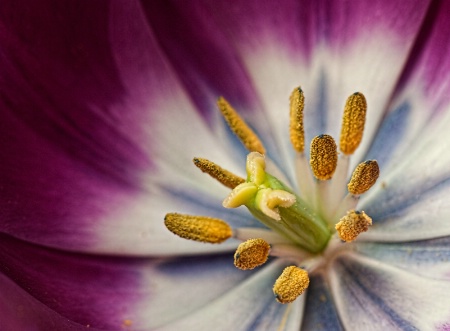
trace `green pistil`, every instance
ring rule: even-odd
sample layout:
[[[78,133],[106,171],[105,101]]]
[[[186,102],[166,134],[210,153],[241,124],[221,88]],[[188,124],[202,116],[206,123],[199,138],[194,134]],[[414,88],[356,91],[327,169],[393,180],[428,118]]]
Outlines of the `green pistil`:
[[[325,221],[317,214],[299,197],[277,178],[265,172],[265,166],[264,157],[258,153],[250,153],[247,159],[247,167],[248,177],[246,182],[237,186],[224,202],[224,206],[230,208],[234,208],[240,205],[244,205],[248,208],[252,215],[268,227],[280,234],[297,245],[310,252],[315,253],[321,252],[326,246],[331,236],[331,233]]]

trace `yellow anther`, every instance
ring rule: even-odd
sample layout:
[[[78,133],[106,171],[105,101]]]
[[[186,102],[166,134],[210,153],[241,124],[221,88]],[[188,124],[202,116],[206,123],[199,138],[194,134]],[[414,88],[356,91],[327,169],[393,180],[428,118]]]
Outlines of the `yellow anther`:
[[[304,96],[303,92],[300,87],[295,88],[290,97],[290,139],[293,146],[296,151],[300,153],[304,152],[304,135],[303,118],[304,100]]]
[[[378,164],[376,160],[369,160],[359,164],[356,168],[353,173],[350,181],[347,186],[349,192],[355,195],[359,195],[369,190],[375,183],[379,176],[379,168]]]
[[[248,126],[245,122],[233,108],[223,97],[219,97],[217,104],[219,109],[224,117],[230,128],[243,144],[250,152],[256,151],[262,154],[265,154],[265,149],[261,141],[254,131]]]
[[[327,135],[319,135],[314,138],[311,143],[310,152],[310,163],[313,173],[315,177],[321,180],[326,180],[331,179],[336,169],[338,157],[336,144],[334,140],[331,136]]]
[[[340,238],[346,242],[350,242],[356,239],[359,234],[368,230],[368,229],[372,224],[372,219],[363,211],[361,212],[353,210],[349,210],[344,217],[342,217],[335,227],[337,231]]]
[[[308,288],[309,284],[309,278],[308,273],[304,270],[298,267],[294,266],[289,266],[284,269],[282,273],[276,281],[273,288],[274,293],[277,301],[284,304],[292,302],[299,296]]]
[[[164,222],[168,230],[177,235],[183,238],[201,242],[214,243],[220,243],[226,240],[232,236],[232,229],[227,223],[219,219],[203,216],[196,216],[173,213],[170,213],[165,216]]]
[[[233,189],[237,186],[245,181],[244,179],[224,169],[218,165],[206,159],[200,158],[194,158],[193,161],[195,165],[205,173],[209,174],[212,177],[228,188]]]
[[[353,154],[359,145],[362,139],[365,123],[367,107],[366,99],[362,93],[356,92],[347,99],[344,110],[341,132],[340,139],[340,150],[347,155]]]
[[[234,258],[234,265],[238,268],[244,270],[250,270],[263,264],[267,261],[269,253],[270,246],[265,240],[261,239],[249,239],[239,245],[235,253]]]

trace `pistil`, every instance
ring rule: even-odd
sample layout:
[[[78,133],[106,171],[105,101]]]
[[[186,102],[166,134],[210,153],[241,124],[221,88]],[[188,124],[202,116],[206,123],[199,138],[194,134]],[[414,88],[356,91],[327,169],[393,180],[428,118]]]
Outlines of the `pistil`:
[[[310,252],[319,252],[324,248],[331,235],[326,223],[320,216],[313,211],[310,206],[306,203],[278,179],[265,172],[265,165],[264,156],[258,153],[254,152],[248,155],[247,160],[247,170],[248,176],[246,182],[237,186],[223,202],[223,206],[227,208],[235,208],[241,205],[245,205],[254,217],[270,228],[279,233],[289,240]]]

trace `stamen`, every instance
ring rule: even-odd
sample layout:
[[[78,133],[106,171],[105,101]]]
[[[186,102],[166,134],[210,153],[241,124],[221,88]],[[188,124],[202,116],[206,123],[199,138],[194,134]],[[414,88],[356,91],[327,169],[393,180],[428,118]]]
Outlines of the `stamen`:
[[[183,238],[196,241],[210,243],[221,243],[232,236],[232,229],[227,223],[219,219],[203,216],[196,216],[173,213],[168,213],[164,218],[165,225],[169,231]]]
[[[256,151],[262,154],[265,154],[265,149],[261,141],[254,131],[250,128],[234,109],[223,97],[220,97],[217,102],[219,109],[224,117],[230,128],[234,133],[240,140],[246,148],[250,152]]]
[[[372,224],[372,219],[363,211],[361,212],[353,210],[348,211],[346,216],[342,217],[335,227],[341,239],[347,242],[350,242],[356,239],[359,234],[368,230],[368,229]]]
[[[308,288],[309,284],[309,278],[308,273],[304,270],[298,267],[294,266],[289,266],[284,269],[282,273],[276,281],[273,288],[274,293],[277,301],[284,304],[292,302],[299,296]]]
[[[228,188],[233,189],[237,186],[246,180],[224,169],[218,165],[206,159],[200,158],[194,158],[193,161],[196,166],[203,172],[208,174],[215,179]]]
[[[290,97],[290,136],[291,142],[295,150],[301,154],[304,150],[304,133],[303,120],[304,98],[303,90],[299,87],[295,88]]]
[[[321,180],[327,180],[331,179],[337,165],[338,156],[337,153],[337,148],[336,144],[334,140],[331,136],[323,134],[315,137],[311,142],[310,155],[310,164],[313,171],[315,177]]]
[[[244,270],[250,270],[263,264],[267,261],[269,253],[270,245],[264,240],[259,238],[257,239],[250,239],[240,244],[237,249],[234,256],[234,265],[238,268]]]
[[[350,181],[347,186],[348,186],[348,191],[354,195],[358,195],[362,194],[371,188],[375,183],[379,176],[379,168],[378,164],[376,160],[368,160],[358,165],[353,173]]]
[[[356,92],[347,99],[344,110],[340,140],[340,150],[347,155],[353,154],[359,145],[362,139],[365,123],[367,107],[366,99],[362,93]]]

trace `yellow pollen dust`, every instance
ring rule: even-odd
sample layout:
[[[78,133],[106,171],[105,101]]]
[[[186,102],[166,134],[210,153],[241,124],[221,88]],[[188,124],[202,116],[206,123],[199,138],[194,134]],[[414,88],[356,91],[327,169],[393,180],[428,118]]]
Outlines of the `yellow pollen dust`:
[[[244,270],[250,270],[263,264],[267,261],[269,253],[270,246],[265,240],[261,239],[249,239],[239,245],[235,253],[234,258],[234,265],[238,268]]]
[[[169,231],[183,238],[196,241],[210,243],[221,243],[232,236],[232,229],[227,223],[219,219],[203,216],[197,216],[174,213],[168,213],[164,218],[165,225]]]
[[[343,241],[350,242],[356,239],[358,235],[362,233],[367,231],[372,224],[372,219],[363,211],[361,212],[353,210],[349,210],[344,217],[342,217],[335,227],[337,231],[339,236]]]
[[[341,132],[340,139],[340,149],[345,155],[352,155],[359,145],[362,139],[365,123],[367,108],[366,99],[362,93],[356,92],[347,99],[344,110]]]
[[[300,87],[296,87],[291,94],[290,99],[290,139],[293,146],[296,151],[300,153],[304,152],[304,135],[303,118],[304,100],[304,96],[303,92]]]
[[[336,169],[338,159],[337,148],[336,144],[333,138],[328,135],[324,134],[315,137],[311,142],[310,153],[310,163],[314,176],[318,179],[323,180],[327,180],[331,179]]]
[[[206,159],[200,158],[194,158],[193,161],[196,166],[203,172],[208,174],[215,179],[228,188],[233,189],[237,186],[245,181],[245,179],[238,176],[234,174],[214,163]]]
[[[255,151],[265,155],[265,149],[261,141],[254,131],[250,128],[231,105],[222,97],[217,100],[218,107],[230,128],[234,133],[241,141],[248,151],[253,152]]]
[[[273,292],[275,295],[277,301],[284,304],[292,302],[305,291],[308,287],[310,282],[308,274],[305,270],[295,266],[289,266],[284,269],[282,273],[276,281],[273,288]]]
[[[355,195],[359,195],[369,190],[375,183],[378,178],[380,173],[378,164],[376,160],[369,160],[359,164],[356,168],[353,173],[350,181],[347,186],[349,192]]]

